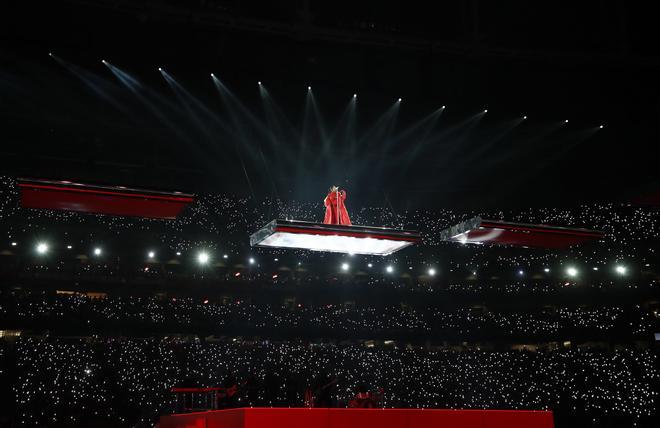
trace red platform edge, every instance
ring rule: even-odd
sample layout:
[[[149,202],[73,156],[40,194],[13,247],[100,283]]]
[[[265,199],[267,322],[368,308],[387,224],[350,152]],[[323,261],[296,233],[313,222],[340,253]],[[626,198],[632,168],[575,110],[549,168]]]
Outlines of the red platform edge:
[[[462,410],[440,409],[361,409],[327,408],[240,408],[234,409],[170,415],[161,417],[157,427],[162,428],[338,428],[412,428],[432,427],[453,428],[555,428],[552,411],[514,410]]]
[[[54,181],[18,178],[18,186],[20,190],[20,205],[25,208],[76,211],[85,213],[163,219],[175,219],[183,208],[194,201],[194,196],[177,192],[172,193],[138,189],[134,189],[118,186],[101,186],[63,181]]]
[[[475,217],[444,230],[440,234],[441,240],[465,243],[471,243],[505,245],[542,248],[560,249],[600,239],[605,236],[604,232],[591,229],[554,226],[542,224],[534,224],[516,223],[497,220],[491,220]]]

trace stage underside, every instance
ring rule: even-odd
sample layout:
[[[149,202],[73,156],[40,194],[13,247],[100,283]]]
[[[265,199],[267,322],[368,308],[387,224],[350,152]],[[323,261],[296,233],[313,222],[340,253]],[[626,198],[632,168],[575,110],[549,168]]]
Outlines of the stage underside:
[[[527,224],[483,219],[479,217],[475,217],[444,230],[440,234],[441,240],[469,244],[488,244],[557,249],[564,248],[600,239],[604,236],[603,232],[581,228],[575,228],[552,226],[540,224]]]
[[[484,410],[411,409],[357,409],[335,408],[242,408],[185,414],[162,416],[158,425],[159,428],[307,428],[421,428],[425,427],[452,428],[554,428],[552,411]]]
[[[388,255],[421,241],[418,232],[393,229],[362,226],[350,226],[287,220],[274,220],[250,236],[250,246],[278,248],[301,249],[315,251],[370,255]]]
[[[194,196],[177,192],[164,192],[140,189],[135,189],[118,186],[103,186],[61,181],[26,179],[20,178],[18,182],[21,207],[25,208],[72,211],[93,214],[139,217],[161,219],[174,219],[186,206],[194,201]]]

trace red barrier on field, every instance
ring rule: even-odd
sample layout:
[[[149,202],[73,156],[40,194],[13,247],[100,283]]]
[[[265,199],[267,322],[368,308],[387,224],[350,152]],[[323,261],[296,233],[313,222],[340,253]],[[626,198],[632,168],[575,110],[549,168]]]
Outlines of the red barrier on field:
[[[431,427],[454,428],[554,428],[552,411],[503,410],[458,410],[436,409],[362,409],[292,408],[242,408],[235,409],[163,416],[158,424],[159,428],[305,428],[412,428]]]

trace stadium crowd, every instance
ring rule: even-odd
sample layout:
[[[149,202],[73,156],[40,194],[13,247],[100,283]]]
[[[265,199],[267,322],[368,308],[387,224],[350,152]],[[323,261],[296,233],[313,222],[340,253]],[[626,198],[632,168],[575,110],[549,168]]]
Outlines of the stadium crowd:
[[[358,385],[384,389],[383,405],[387,407],[452,408],[553,409],[558,422],[568,420],[563,426],[654,426],[657,402],[658,365],[655,353],[647,350],[623,349],[612,350],[568,349],[535,352],[523,351],[460,351],[424,349],[419,347],[389,348],[334,344],[235,340],[220,343],[200,340],[101,338],[82,339],[20,338],[15,342],[2,344],[4,393],[16,397],[15,411],[22,426],[36,426],[40,424],[93,424],[95,420],[108,421],[121,426],[150,426],[159,413],[171,411],[176,399],[169,391],[171,387],[192,384],[210,386],[220,385],[227,376],[248,380],[246,386],[238,395],[238,405],[302,406],[304,389],[320,373],[331,373],[338,379],[334,396],[339,405],[345,405]]]
[[[178,403],[169,389],[178,386],[220,386],[235,377],[240,388],[234,405],[303,406],[305,389],[326,376],[336,377],[332,405],[345,406],[358,388],[383,389],[382,405],[387,407],[553,409],[558,428],[593,426],[656,426],[658,393],[658,359],[654,336],[658,331],[658,301],[657,240],[660,236],[658,210],[618,204],[592,204],[569,209],[535,209],[500,212],[461,212],[449,209],[400,211],[370,207],[351,210],[353,223],[420,230],[424,244],[384,258],[249,248],[248,236],[274,218],[318,221],[323,208],[319,203],[237,198],[226,195],[201,195],[177,219],[169,221],[20,209],[14,179],[0,176],[0,398],[7,408],[0,416],[0,426],[152,426],[158,415],[173,411]],[[448,243],[437,240],[438,231],[476,215],[501,220],[590,228],[605,231],[603,240],[561,251]],[[207,264],[198,263],[203,250]]]
[[[204,333],[220,335],[268,335],[274,337],[319,337],[336,339],[365,338],[432,338],[437,341],[446,339],[503,338],[509,337],[568,338],[578,335],[592,337],[647,337],[658,328],[660,316],[657,306],[595,304],[536,308],[530,305],[524,307],[494,308],[462,306],[442,307],[427,305],[357,303],[353,301],[342,304],[310,304],[291,301],[279,304],[250,302],[236,298],[217,301],[202,298],[180,297],[90,297],[78,294],[35,294],[1,293],[0,298],[0,324],[20,329],[41,331],[45,329],[58,331],[62,334],[120,331],[135,331],[157,333]]]

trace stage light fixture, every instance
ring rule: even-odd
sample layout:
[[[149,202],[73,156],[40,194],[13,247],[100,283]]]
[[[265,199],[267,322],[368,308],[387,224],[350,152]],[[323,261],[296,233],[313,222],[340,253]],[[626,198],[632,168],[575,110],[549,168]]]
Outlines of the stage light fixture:
[[[523,120],[526,120],[527,118],[526,114],[524,117],[523,115]]]
[[[52,57],[54,55],[50,52],[47,54]]]
[[[105,61],[107,60],[102,59],[101,62],[104,64],[108,63]]]
[[[544,268],[544,272],[549,273],[550,271],[550,269],[548,268]]]
[[[251,264],[255,264],[255,259],[253,258],[249,258],[249,263]]]
[[[445,109],[447,107],[444,105],[443,104],[442,109]]]
[[[524,276],[524,272],[523,270],[519,270],[518,273],[518,275],[522,276],[523,274]]]
[[[307,87],[308,91],[311,91],[311,86],[309,86]]]
[[[37,244],[36,249],[37,253],[40,254],[44,254],[48,252],[49,248],[48,244],[44,242],[41,242]]]
[[[598,267],[594,267],[592,268],[594,271],[598,271],[600,269]]]
[[[210,258],[208,253],[203,251],[199,253],[198,252],[197,259],[198,263],[202,265],[204,265],[208,263],[209,259]]]
[[[486,113],[489,111],[486,109],[485,108],[483,112]]]
[[[258,85],[261,86],[262,85],[261,81],[258,81]]]
[[[17,242],[11,242],[11,246],[17,246]]]
[[[386,272],[388,273],[392,273],[394,269],[393,266],[389,265],[386,268]]]
[[[348,263],[342,263],[341,267],[342,271],[348,271],[349,267]]]
[[[429,271],[428,272],[429,276],[435,276],[436,272],[435,269],[431,268],[427,270]]]
[[[96,256],[100,256],[102,253],[102,249],[98,247],[96,248],[94,248],[93,253]]]
[[[353,98],[356,98],[357,96],[357,94],[353,94]]]
[[[214,73],[210,73],[211,78],[212,77],[215,77]]]
[[[568,119],[567,118],[564,122],[564,123],[568,123]]]
[[[70,250],[71,248],[72,250],[72,245],[67,245],[67,247],[66,248]]]
[[[570,277],[574,277],[577,276],[578,272],[576,268],[572,267],[568,267],[566,271],[566,272]]]
[[[402,100],[402,98],[398,98],[398,102],[401,102]]]
[[[155,252],[153,251],[149,251],[148,253],[148,257],[149,259],[153,259],[155,256]]]
[[[225,253],[223,256],[224,259],[227,259],[228,257],[227,253],[226,255]]]
[[[176,254],[178,256],[182,255],[181,254],[181,252],[177,251]]]
[[[160,67],[158,67],[158,71],[162,71],[162,68]]]
[[[627,271],[627,268],[624,266],[618,265],[615,267],[615,271],[620,275],[625,275]]]
[[[600,125],[599,128],[599,129],[603,129],[604,127],[604,125]]]
[[[368,263],[367,266],[367,267],[372,268],[373,266],[373,264],[372,263]]]

